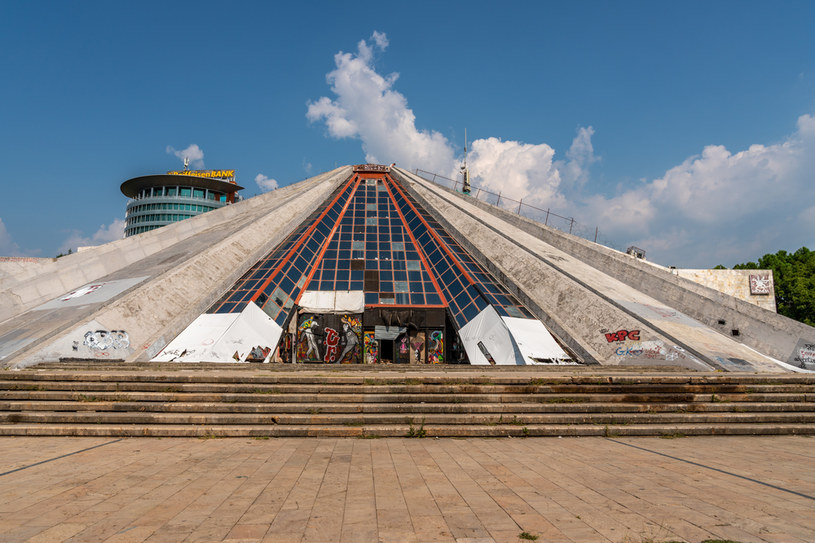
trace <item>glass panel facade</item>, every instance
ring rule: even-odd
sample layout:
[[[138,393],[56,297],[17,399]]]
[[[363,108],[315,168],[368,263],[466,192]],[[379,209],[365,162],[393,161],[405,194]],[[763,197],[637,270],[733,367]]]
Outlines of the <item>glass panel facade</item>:
[[[330,198],[268,255],[255,264],[209,312],[225,313],[242,311],[251,300],[259,304],[279,325],[284,326],[303,290],[338,291],[363,291],[366,307],[387,306],[394,310],[399,307],[445,307],[457,329],[463,326],[489,305],[493,305],[500,315],[532,317],[531,313],[483,268],[397,183],[385,172],[374,178],[356,174],[338,188]]]

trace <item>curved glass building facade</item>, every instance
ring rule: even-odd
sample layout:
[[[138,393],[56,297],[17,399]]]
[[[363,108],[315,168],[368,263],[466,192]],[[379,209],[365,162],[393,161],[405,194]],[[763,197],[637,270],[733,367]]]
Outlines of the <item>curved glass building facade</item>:
[[[237,191],[244,189],[234,181],[234,169],[220,171],[188,171],[138,177],[124,182],[121,186],[122,193],[130,198],[127,204],[126,214],[125,237],[141,233],[192,217],[230,204],[240,199]],[[225,177],[213,177],[219,173]],[[231,173],[231,178],[225,176]]]

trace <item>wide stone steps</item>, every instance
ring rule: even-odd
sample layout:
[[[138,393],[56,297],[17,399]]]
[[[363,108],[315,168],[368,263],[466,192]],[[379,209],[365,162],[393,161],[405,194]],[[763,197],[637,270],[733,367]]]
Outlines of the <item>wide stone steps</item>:
[[[55,364],[23,371],[0,371],[0,435],[263,437],[299,436],[368,438],[394,436],[424,437],[447,436],[519,437],[532,436],[588,436],[766,434],[815,434],[815,375],[775,375],[662,372],[623,368],[563,369],[426,367],[423,371],[392,366],[377,368],[300,367],[247,364],[225,366],[73,364],[69,368]]]

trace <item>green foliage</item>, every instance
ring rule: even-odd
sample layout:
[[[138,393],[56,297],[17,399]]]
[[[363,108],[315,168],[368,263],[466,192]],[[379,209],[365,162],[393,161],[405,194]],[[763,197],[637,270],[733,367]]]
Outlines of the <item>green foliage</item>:
[[[781,250],[774,254],[767,254],[763,256],[756,262],[749,262],[736,265],[733,269],[749,270],[754,269],[769,269],[773,271],[777,309],[778,313],[815,327],[815,251],[811,251],[805,246],[792,253]]]

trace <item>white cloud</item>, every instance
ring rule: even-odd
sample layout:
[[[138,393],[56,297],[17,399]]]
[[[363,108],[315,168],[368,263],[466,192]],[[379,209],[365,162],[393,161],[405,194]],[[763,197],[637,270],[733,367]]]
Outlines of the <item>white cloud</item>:
[[[18,244],[14,242],[12,236],[7,230],[1,218],[0,219],[0,256],[22,256],[22,252]]]
[[[763,254],[783,249],[793,250],[813,242],[812,229],[805,228],[812,218],[811,204],[815,199],[815,186],[810,180],[815,162],[815,117],[805,115],[799,118],[797,131],[782,142],[770,145],[753,145],[745,150],[732,153],[722,146],[706,146],[701,153],[668,170],[662,177],[624,191],[612,197],[594,196],[585,201],[584,217],[593,217],[611,237],[632,239],[647,250],[654,249],[653,256],[661,262],[672,261],[691,266],[712,266],[720,262],[733,263],[755,259]],[[680,238],[675,234],[679,231],[685,232]]]
[[[166,148],[166,153],[175,155],[183,162],[187,158],[189,158],[189,162],[193,169],[204,169],[204,154],[201,148],[196,144],[192,144],[182,150],[177,150],[168,145]]]
[[[262,191],[266,192],[272,190],[277,189],[279,185],[277,180],[268,177],[262,174],[258,174],[255,178],[255,182]]]
[[[99,229],[90,237],[86,236],[79,230],[73,230],[59,248],[60,252],[65,253],[70,249],[75,252],[78,247],[87,246],[94,246],[122,239],[124,235],[125,220],[116,218],[108,225],[100,225]]]
[[[415,124],[415,116],[403,95],[392,88],[398,77],[395,73],[384,77],[377,73],[372,64],[374,48],[383,50],[389,45],[385,33],[374,32],[371,45],[364,40],[359,42],[356,54],[339,52],[334,57],[336,68],[327,75],[327,80],[336,98],[321,97],[316,101],[308,103],[307,119],[312,122],[324,121],[329,135],[335,138],[359,138],[367,161],[386,164],[394,162],[406,168],[421,168],[438,172],[449,172],[455,163],[453,150],[444,136],[437,132],[418,130]]]
[[[646,249],[649,260],[686,267],[708,267],[720,263],[730,265],[782,249],[794,250],[813,243],[815,186],[810,177],[815,168],[815,115],[801,115],[795,133],[780,143],[753,146],[733,153],[723,146],[711,145],[666,172],[662,177],[619,188],[616,194],[586,194],[591,168],[598,160],[592,143],[593,127],[580,127],[563,159],[557,159],[555,150],[546,143],[533,144],[490,137],[473,141],[468,159],[473,185],[499,193],[503,196],[576,217],[586,231],[599,225],[602,239],[613,240],[619,248],[634,244]],[[415,115],[404,96],[394,89],[398,74],[380,75],[373,66],[375,50],[384,51],[388,45],[387,35],[376,31],[369,41],[359,41],[356,54],[340,52],[334,57],[336,68],[326,76],[335,98],[323,97],[308,104],[307,119],[312,122],[323,121],[331,138],[359,138],[368,161],[385,164],[393,162],[408,169],[418,168],[455,178],[463,157],[456,157],[452,145],[440,132],[417,129]]]

